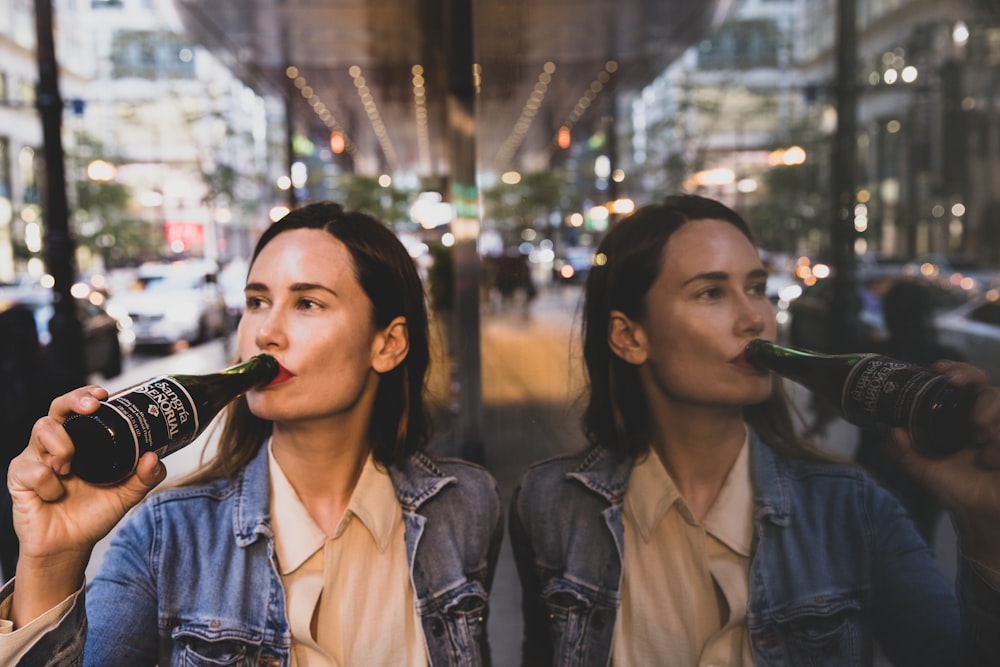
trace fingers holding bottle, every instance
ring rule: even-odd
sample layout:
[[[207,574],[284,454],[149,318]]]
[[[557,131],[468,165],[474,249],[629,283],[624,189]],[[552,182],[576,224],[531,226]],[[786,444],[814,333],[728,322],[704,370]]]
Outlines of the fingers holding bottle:
[[[165,477],[165,469],[153,453],[148,456],[139,470],[124,483],[115,487],[99,487],[88,484],[73,474],[74,445],[61,423],[72,413],[88,414],[97,409],[99,400],[107,397],[107,391],[95,386],[86,386],[63,395],[53,400],[48,415],[36,421],[27,447],[10,463],[7,481],[13,504],[14,526],[19,538],[22,557],[42,558],[65,551],[89,551],[95,543],[107,534],[124,514]]]
[[[95,385],[90,385],[72,391],[53,400],[47,415],[36,422],[26,452],[34,455],[38,462],[51,469],[56,475],[63,476],[68,475],[71,471],[74,449],[73,444],[61,424],[72,414],[88,414],[97,409],[100,401],[107,397],[107,391]]]
[[[976,388],[976,399],[971,411],[971,442],[948,458],[934,459],[922,456],[913,449],[910,437],[903,429],[894,429],[891,446],[905,470],[932,490],[951,511],[960,535],[963,553],[1000,571],[1000,532],[995,528],[1000,522],[1000,388],[989,385],[986,374],[974,366],[957,362],[942,362],[935,365],[935,370],[944,373],[952,384]]]
[[[16,573],[17,587],[12,602],[10,618],[18,628],[54,606],[80,588],[94,545],[111,531],[129,509],[137,503],[166,476],[165,468],[153,452],[145,454],[134,474],[123,483],[112,487],[99,487],[87,483],[72,473],[74,445],[62,424],[70,414],[91,414],[108,394],[103,388],[86,386],[60,396],[51,403],[49,413],[34,425],[28,445],[10,464],[7,481],[13,503],[13,524],[19,539],[19,556]]]

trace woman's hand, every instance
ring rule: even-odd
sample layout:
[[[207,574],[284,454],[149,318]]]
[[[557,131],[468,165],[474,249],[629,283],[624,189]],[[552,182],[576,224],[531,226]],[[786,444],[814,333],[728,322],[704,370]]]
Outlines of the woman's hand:
[[[36,421],[27,448],[10,463],[7,482],[13,503],[13,523],[20,542],[17,580],[11,619],[19,627],[58,603],[80,587],[93,546],[111,531],[122,517],[165,477],[165,469],[152,452],[142,456],[135,473],[119,485],[104,487],[91,485],[72,474],[73,443],[62,424],[71,413],[90,414],[108,394],[103,388],[87,386],[65,394],[53,400],[48,415]]]
[[[978,397],[973,409],[973,447],[961,451],[945,459],[931,459],[920,456],[914,449],[905,429],[894,429],[890,448],[907,471],[933,491],[954,516],[964,555],[1000,572],[1000,388],[989,385],[985,373],[973,366],[957,362],[939,362],[934,369],[945,374],[953,385],[972,385],[978,389]]]

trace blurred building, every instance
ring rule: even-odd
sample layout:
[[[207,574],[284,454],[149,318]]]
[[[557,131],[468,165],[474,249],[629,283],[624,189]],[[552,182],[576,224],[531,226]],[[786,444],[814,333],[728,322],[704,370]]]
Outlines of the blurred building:
[[[635,198],[649,200],[677,190],[701,192],[719,197],[749,213],[767,241],[789,250],[822,254],[829,239],[831,149],[837,114],[833,90],[837,49],[836,19],[839,0],[741,0],[718,31],[702,39],[642,92],[623,102],[627,109],[618,131],[629,148],[621,152]],[[1000,258],[1000,192],[1000,14],[995,3],[976,0],[857,0],[858,161],[852,176],[857,185],[855,252],[908,257],[932,254],[961,256],[995,264]]]
[[[182,34],[172,3],[155,0],[93,0],[78,8],[77,25],[89,36],[95,61],[80,127],[108,155],[119,161],[116,178],[128,186],[132,194],[131,213],[162,229],[164,245],[160,254],[226,259],[247,254],[257,226],[266,222],[269,202],[268,156],[284,139],[273,136],[268,124],[267,101],[234,77],[228,67]]]
[[[705,36],[644,90],[627,100],[630,150],[623,154],[635,176],[632,186],[637,197],[647,201],[677,191],[700,192],[744,207],[753,201],[775,150],[793,146],[792,123],[802,112],[803,101],[790,53],[800,10],[800,0],[742,0],[716,33]]]
[[[995,262],[1000,258],[1000,134],[1000,13],[995,2],[976,0],[885,0],[858,3],[858,160],[859,208],[856,220],[861,249],[904,257],[936,253]],[[831,104],[823,86],[833,68],[835,0],[811,0],[804,3],[802,30],[796,41],[796,59],[806,90],[813,92],[816,104]]]
[[[223,62],[182,36],[171,3],[155,0],[58,0],[54,4],[54,29],[60,72],[60,92],[65,101],[63,135],[72,232],[85,239],[106,228],[105,243],[117,243],[115,223],[148,224],[148,235],[158,241],[152,252],[161,257],[206,257],[223,261],[248,254],[273,202],[271,164],[284,141],[281,126],[270,126],[269,118],[278,117],[268,101],[237,79]],[[0,281],[21,273],[39,274],[41,268],[41,130],[33,95],[38,77],[33,3],[25,0],[0,0],[0,237]],[[78,204],[77,191],[91,180],[113,181],[124,187],[129,196],[120,210],[89,210]],[[78,264],[82,273],[102,269],[101,255],[79,243]],[[100,175],[88,167],[97,159],[109,166]]]
[[[23,271],[32,255],[37,258],[41,249],[43,230],[41,217],[42,151],[42,130],[36,105],[36,85],[38,78],[38,63],[36,57],[36,29],[33,3],[26,0],[0,0],[0,282],[14,281],[16,272]],[[75,31],[63,31],[57,36],[56,49],[65,56],[60,71],[62,96],[71,108],[74,100],[82,98],[87,82],[87,51],[80,33]],[[36,268],[41,269],[41,259],[35,259]],[[57,2],[57,6],[71,3]]]

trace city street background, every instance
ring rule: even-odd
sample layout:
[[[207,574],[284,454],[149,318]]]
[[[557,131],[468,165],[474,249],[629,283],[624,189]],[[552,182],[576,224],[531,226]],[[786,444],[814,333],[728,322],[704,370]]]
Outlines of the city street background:
[[[498,481],[506,508],[519,475],[531,462],[579,448],[583,443],[579,423],[581,378],[579,332],[579,286],[563,286],[544,290],[527,311],[518,306],[507,309],[493,308],[484,313],[482,322],[483,426],[485,465]],[[490,600],[489,632],[495,666],[508,667],[518,664],[521,632],[520,589],[506,533]],[[169,373],[205,373],[217,370],[233,360],[232,342],[217,340],[163,357],[139,356],[118,379],[103,384],[112,391],[141,382],[154,375]],[[438,436],[431,447],[432,454],[451,451],[447,403],[449,375],[438,347],[431,383],[432,392],[438,396]],[[200,440],[166,459],[169,484],[192,471],[214,445],[214,425]],[[826,430],[819,444],[845,458],[852,456],[857,437],[856,428],[836,418]],[[935,545],[943,567],[953,576],[955,569],[955,537],[946,518],[940,524]],[[808,394],[795,384],[788,385],[800,408],[808,414]],[[109,538],[97,545],[87,575],[92,577],[104,553]]]

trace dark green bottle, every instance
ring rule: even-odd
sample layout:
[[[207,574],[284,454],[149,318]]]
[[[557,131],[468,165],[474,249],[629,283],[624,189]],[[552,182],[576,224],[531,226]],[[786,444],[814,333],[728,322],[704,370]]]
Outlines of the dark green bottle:
[[[73,472],[92,484],[116,484],[132,474],[140,457],[147,451],[154,451],[162,458],[184,447],[196,439],[227,404],[251,388],[270,382],[279,372],[278,362],[271,355],[260,354],[245,362],[215,373],[200,375],[168,375],[157,377],[113,395],[101,403],[96,411],[87,415],[72,414],[63,424],[75,444],[75,452],[72,462]]]
[[[872,353],[842,354],[823,354],[778,345],[762,340],[752,340],[745,349],[744,356],[747,362],[759,368],[773,371],[802,385],[840,409],[842,417],[852,424],[869,427],[879,424],[907,429],[917,451],[928,457],[946,457],[972,444],[971,409],[976,400],[976,391],[970,386],[959,387],[949,384],[945,377],[919,365]]]

